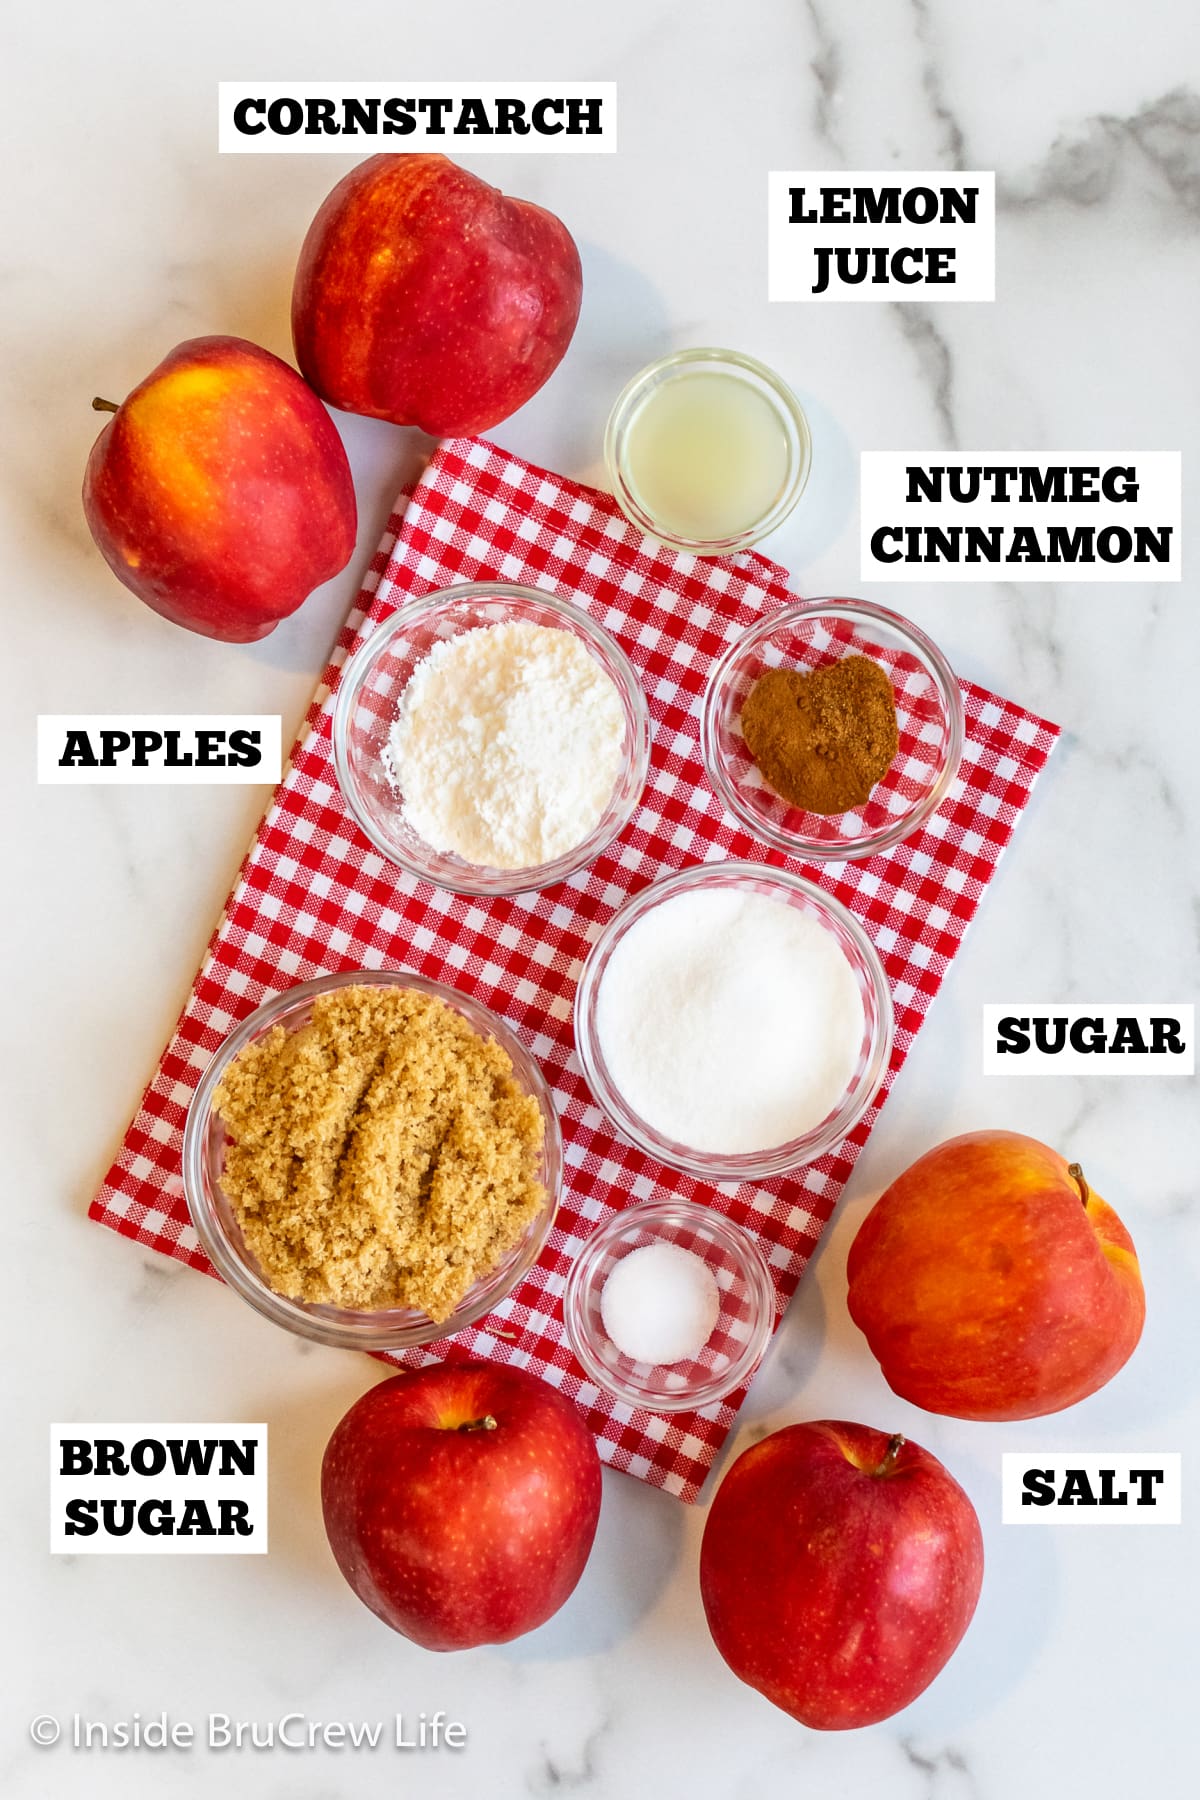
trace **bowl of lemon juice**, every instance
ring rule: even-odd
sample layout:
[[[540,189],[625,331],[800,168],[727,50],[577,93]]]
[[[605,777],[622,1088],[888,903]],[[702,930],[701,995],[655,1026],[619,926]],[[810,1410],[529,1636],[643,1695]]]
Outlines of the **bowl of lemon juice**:
[[[628,383],[614,406],[606,432],[605,457],[616,500],[629,520],[664,545],[703,556],[726,556],[742,550],[774,530],[792,510],[805,488],[811,463],[811,438],[805,414],[794,394],[775,372],[752,357],[714,347],[679,351],[646,367]]]

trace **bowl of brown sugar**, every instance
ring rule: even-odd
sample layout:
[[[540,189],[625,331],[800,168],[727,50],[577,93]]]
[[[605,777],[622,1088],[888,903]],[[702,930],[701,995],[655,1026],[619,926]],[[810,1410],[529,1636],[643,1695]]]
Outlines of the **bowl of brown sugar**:
[[[705,696],[701,733],[705,768],[718,798],[755,837],[796,857],[809,860],[860,859],[886,850],[918,829],[942,803],[955,780],[962,752],[964,721],[961,687],[938,648],[915,625],[888,609],[857,599],[826,598],[797,603],[766,615],[731,645],[714,670]]]
[[[561,1177],[561,1139],[553,1100],[541,1069],[511,1029],[489,1009],[453,988],[405,971],[361,971],[322,976],[271,998],[230,1034],[201,1079],[186,1120],[183,1151],[184,1191],[197,1236],[218,1273],[256,1310],[289,1330],[323,1343],[372,1350],[398,1349],[444,1338],[490,1313],[534,1265],[550,1233]]]

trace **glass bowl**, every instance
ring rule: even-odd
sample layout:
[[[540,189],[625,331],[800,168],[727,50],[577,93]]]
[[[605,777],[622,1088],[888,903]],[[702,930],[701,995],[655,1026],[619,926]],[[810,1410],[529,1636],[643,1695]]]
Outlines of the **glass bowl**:
[[[858,599],[820,598],[783,608],[758,621],[726,651],[711,675],[702,710],[701,743],[709,781],[726,807],[757,838],[802,860],[864,858],[888,849],[917,830],[942,803],[957,775],[963,747],[964,719],[961,687],[940,651],[915,625],[888,609]],[[900,745],[896,759],[860,809],[828,816],[799,810],[777,795],[760,774],[740,734],[741,708],[758,677],[768,668],[793,667],[808,671],[853,654],[866,656],[883,668],[895,692]]]
[[[552,1096],[538,1063],[503,1021],[481,1004],[447,986],[410,972],[365,970],[330,974],[298,985],[268,1000],[233,1030],[212,1059],[192,1098],[185,1125],[181,1166],[186,1200],[200,1242],[220,1276],[260,1314],[298,1335],[324,1344],[373,1351],[392,1350],[434,1342],[478,1321],[494,1309],[534,1265],[547,1241],[557,1206],[562,1170],[561,1134]],[[297,1301],[274,1292],[265,1282],[220,1185],[226,1139],[224,1125],[213,1110],[213,1097],[228,1065],[249,1044],[258,1041],[277,1025],[294,1032],[310,1020],[314,997],[343,986],[395,986],[438,997],[456,1010],[479,1035],[493,1039],[510,1057],[519,1086],[536,1100],[543,1118],[544,1136],[539,1176],[548,1202],[500,1263],[469,1290],[454,1313],[440,1324],[412,1308],[359,1311]]]
[[[564,1320],[568,1341],[580,1365],[599,1388],[631,1407],[665,1414],[710,1405],[749,1379],[769,1343],[775,1318],[776,1291],[764,1259],[751,1236],[714,1209],[683,1201],[651,1202],[620,1210],[593,1233],[569,1271],[564,1298]],[[618,1262],[634,1250],[665,1241],[701,1256],[713,1272],[719,1291],[720,1311],[712,1334],[698,1356],[660,1367],[633,1360],[619,1351],[605,1331],[601,1309],[602,1288]]]
[[[459,894],[498,896],[534,890],[562,881],[592,861],[618,836],[634,812],[644,790],[650,751],[649,717],[641,685],[631,665],[610,634],[574,605],[532,589],[509,583],[475,583],[444,589],[402,607],[363,642],[342,673],[332,724],[332,748],[339,787],[356,821],[380,853],[413,875]],[[417,666],[437,644],[472,629],[513,621],[570,631],[580,638],[617,688],[626,720],[622,759],[612,797],[594,830],[570,851],[547,863],[520,869],[499,869],[470,863],[455,854],[434,849],[413,831],[403,813],[403,798],[386,775],[382,755],[403,691]]]
[[[698,865],[656,881],[616,911],[590,949],[577,987],[574,1011],[575,1042],[584,1076],[599,1107],[624,1137],[660,1162],[711,1182],[761,1181],[818,1159],[851,1131],[869,1107],[889,1062],[894,1028],[890,989],[878,954],[861,926],[842,905],[811,882],[791,872],[749,862],[725,861]],[[806,911],[835,936],[859,987],[864,1017],[863,1035],[855,1068],[840,1101],[822,1121],[800,1137],[762,1151],[722,1154],[699,1150],[663,1135],[637,1113],[616,1086],[605,1063],[597,1026],[598,999],[604,975],[614,950],[631,926],[651,909],[682,892],[731,886],[753,890]]]
[[[605,462],[615,498],[628,520],[649,536],[671,548],[708,558],[735,554],[757,542],[779,526],[795,507],[807,484],[812,460],[811,435],[806,415],[794,393],[774,370],[754,358],[726,349],[705,347],[686,349],[664,357],[642,369],[619,394],[608,420],[604,446]],[[726,537],[692,538],[678,534],[657,519],[641,497],[631,471],[629,453],[631,433],[637,415],[651,393],[665,383],[699,372],[725,375],[747,384],[769,403],[783,432],[787,453],[786,474],[770,507],[750,527]]]

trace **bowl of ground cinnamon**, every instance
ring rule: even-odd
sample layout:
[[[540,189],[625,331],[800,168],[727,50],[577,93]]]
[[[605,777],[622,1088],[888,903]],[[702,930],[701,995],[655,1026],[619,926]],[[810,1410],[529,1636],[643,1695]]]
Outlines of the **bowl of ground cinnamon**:
[[[935,644],[908,619],[872,603],[848,598],[824,598],[788,606],[762,618],[731,646],[714,669],[704,702],[701,745],[709,780],[726,807],[757,838],[803,860],[860,859],[886,850],[919,828],[945,799],[957,775],[963,740],[962,688]]]
[[[206,1069],[188,1110],[183,1147],[184,1193],[200,1243],[219,1274],[256,1310],[289,1330],[323,1343],[374,1350],[398,1349],[442,1339],[492,1312],[533,1265],[548,1239],[561,1180],[561,1139],[553,1099],[540,1067],[505,1022],[466,994],[407,971],[360,971],[321,976],[269,999],[232,1032]]]

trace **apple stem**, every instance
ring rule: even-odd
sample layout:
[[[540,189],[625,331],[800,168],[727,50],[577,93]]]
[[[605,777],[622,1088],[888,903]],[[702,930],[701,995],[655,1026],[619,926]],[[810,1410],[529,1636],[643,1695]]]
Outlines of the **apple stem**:
[[[1068,1174],[1076,1183],[1080,1191],[1081,1199],[1086,1209],[1090,1198],[1090,1189],[1080,1164],[1076,1162],[1068,1165]]]
[[[493,1415],[486,1415],[480,1418],[462,1423],[457,1429],[462,1432],[493,1431],[497,1428],[497,1422]]]
[[[882,1460],[873,1472],[875,1478],[885,1477],[891,1473],[900,1452],[906,1441],[903,1435],[895,1434],[890,1437]]]
[[[120,409],[117,404],[100,397],[94,397],[92,403],[93,410],[115,413]]]

